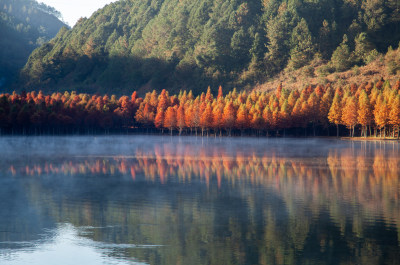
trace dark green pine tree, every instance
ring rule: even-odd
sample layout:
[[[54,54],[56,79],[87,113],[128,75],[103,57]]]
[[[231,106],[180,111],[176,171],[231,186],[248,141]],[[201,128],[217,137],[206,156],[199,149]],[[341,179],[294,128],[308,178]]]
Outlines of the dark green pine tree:
[[[293,30],[291,38],[291,45],[292,47],[290,51],[290,59],[288,65],[290,68],[297,69],[309,63],[312,59],[315,53],[315,46],[313,43],[311,34],[308,28],[307,23],[303,17]]]
[[[331,59],[332,66],[338,71],[344,71],[350,68],[352,64],[351,52],[349,47],[347,43],[348,43],[347,35],[346,34],[343,36],[343,40],[342,42],[336,49],[333,53]]]
[[[368,56],[373,49],[374,51],[374,46],[368,38],[367,34],[365,32],[361,32],[355,39],[355,44],[354,57],[357,63],[367,63],[367,60]]]

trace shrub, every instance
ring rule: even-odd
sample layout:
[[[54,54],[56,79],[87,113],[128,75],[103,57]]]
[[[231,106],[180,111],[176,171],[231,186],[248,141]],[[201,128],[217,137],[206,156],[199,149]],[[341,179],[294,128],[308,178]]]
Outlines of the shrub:
[[[373,50],[366,56],[365,61],[368,64],[376,60],[380,54],[379,53],[375,48],[374,50]]]
[[[302,73],[303,75],[307,77],[313,77],[315,76],[314,71],[315,71],[314,67],[310,66],[312,65],[308,65],[304,67],[303,66]]]

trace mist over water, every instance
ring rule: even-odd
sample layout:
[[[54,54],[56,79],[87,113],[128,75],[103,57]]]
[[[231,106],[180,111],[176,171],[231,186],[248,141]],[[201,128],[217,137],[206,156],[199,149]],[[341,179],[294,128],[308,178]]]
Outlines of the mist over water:
[[[395,142],[362,142],[319,139],[212,138],[149,136],[71,136],[67,137],[0,137],[0,264],[255,264],[399,264],[400,242],[400,155],[400,145]]]

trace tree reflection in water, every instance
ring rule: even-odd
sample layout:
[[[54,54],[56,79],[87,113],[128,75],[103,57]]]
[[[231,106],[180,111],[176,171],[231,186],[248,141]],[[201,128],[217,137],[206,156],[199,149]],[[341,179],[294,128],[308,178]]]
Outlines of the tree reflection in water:
[[[254,143],[242,148],[218,143],[212,144],[164,141],[148,146],[135,145],[129,154],[113,155],[95,154],[43,159],[39,157],[23,163],[19,161],[0,167],[5,174],[12,177],[16,189],[23,187],[27,203],[34,208],[36,219],[44,219],[40,222],[44,228],[53,223],[70,223],[76,226],[109,227],[105,229],[90,229],[90,233],[81,235],[95,241],[128,244],[161,245],[166,247],[145,249],[129,248],[117,251],[125,258],[133,257],[152,264],[291,264],[295,263],[348,264],[399,264],[400,242],[399,165],[400,161],[398,144],[350,143],[316,152],[304,149],[298,152],[287,151],[276,141],[265,149]],[[27,229],[27,234],[38,233],[33,229]],[[22,224],[30,228],[31,223],[27,221]],[[0,236],[4,242],[7,233]],[[23,235],[18,240],[26,240]]]

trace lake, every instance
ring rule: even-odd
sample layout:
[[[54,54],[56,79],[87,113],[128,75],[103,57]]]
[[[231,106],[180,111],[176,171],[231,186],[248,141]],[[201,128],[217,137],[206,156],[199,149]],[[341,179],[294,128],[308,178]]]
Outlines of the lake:
[[[400,264],[400,145],[395,142],[378,142],[344,141],[332,139],[220,138],[149,136],[119,136],[0,137],[0,264],[70,265],[85,264],[331,264]]]

